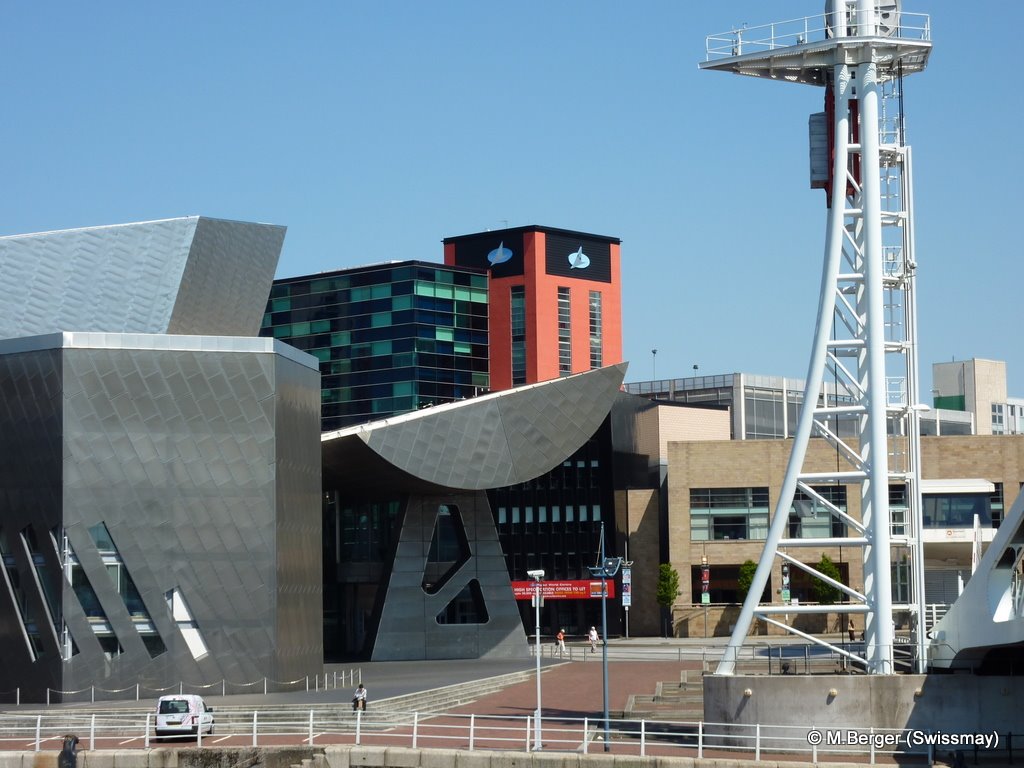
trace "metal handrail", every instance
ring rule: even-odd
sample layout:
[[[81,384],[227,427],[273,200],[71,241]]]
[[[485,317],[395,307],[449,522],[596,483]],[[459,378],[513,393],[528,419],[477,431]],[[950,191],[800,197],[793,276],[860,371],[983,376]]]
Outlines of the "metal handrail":
[[[751,27],[745,27],[707,36],[706,41],[706,61],[752,53],[764,52],[806,44],[818,43],[833,39],[826,13]],[[931,41],[930,18],[928,14],[901,12],[892,37],[904,40]]]
[[[933,760],[935,747],[928,745],[930,731],[923,729],[897,729],[846,727],[810,724],[789,726],[650,719],[612,719],[606,738],[599,718],[543,717],[540,722],[543,750],[588,752],[597,743],[618,755],[704,757],[706,751],[775,762],[780,755],[809,755],[813,761],[848,760],[850,755],[867,756],[870,764],[885,756],[926,755]],[[426,749],[533,751],[532,732],[538,726],[532,715],[526,717],[491,714],[453,714],[445,712],[350,712],[338,706],[274,713],[261,711],[217,721],[215,735],[199,735],[193,739],[198,747],[222,746],[230,739],[232,746],[280,744],[283,740],[298,746],[319,747],[335,745],[397,746]],[[150,714],[130,713],[38,715],[34,717],[0,715],[0,749],[7,751],[39,751],[58,748],[66,733],[79,731],[82,747],[89,750],[147,748],[153,738]],[[1022,733],[986,733],[978,752],[1011,754],[1014,735],[1019,745]]]

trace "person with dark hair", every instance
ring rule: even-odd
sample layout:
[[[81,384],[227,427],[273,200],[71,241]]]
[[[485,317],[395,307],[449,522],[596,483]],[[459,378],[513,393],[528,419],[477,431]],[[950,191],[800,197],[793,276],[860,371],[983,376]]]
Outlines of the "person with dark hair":
[[[367,690],[360,681],[352,699],[353,711],[365,711],[367,703]]]
[[[63,742],[61,752],[59,753],[57,762],[58,768],[76,768],[77,762],[77,750],[79,742],[79,738],[73,734],[68,734],[63,737]]]

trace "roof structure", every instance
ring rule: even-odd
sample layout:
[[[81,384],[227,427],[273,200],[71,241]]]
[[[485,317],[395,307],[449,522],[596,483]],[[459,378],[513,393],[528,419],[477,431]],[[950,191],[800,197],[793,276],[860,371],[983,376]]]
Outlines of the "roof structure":
[[[349,490],[388,483],[404,490],[430,492],[445,489],[478,490],[507,486],[535,478],[561,463],[591,437],[608,414],[625,376],[626,363],[430,408],[322,435],[324,486],[344,487]]]
[[[0,237],[0,284],[4,289],[4,301],[0,303],[0,339],[70,331],[221,336],[257,336],[284,239],[285,227],[192,216],[156,221]]]

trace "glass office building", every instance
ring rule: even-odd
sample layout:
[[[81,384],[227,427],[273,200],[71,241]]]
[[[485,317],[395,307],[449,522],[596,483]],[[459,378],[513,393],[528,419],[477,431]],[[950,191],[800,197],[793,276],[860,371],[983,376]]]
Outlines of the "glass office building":
[[[319,358],[322,377],[322,430],[328,431],[477,395],[488,390],[488,278],[486,270],[404,260],[274,281],[260,334],[282,340]]]

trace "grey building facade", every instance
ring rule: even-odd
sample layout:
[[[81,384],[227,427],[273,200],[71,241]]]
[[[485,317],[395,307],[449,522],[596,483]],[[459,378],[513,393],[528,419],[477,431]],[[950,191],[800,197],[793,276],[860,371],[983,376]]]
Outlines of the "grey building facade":
[[[91,688],[110,691],[137,685],[155,690],[175,685],[295,680],[322,669],[319,371],[316,359],[273,340],[255,337],[284,233],[284,228],[195,218],[0,239],[0,277],[9,290],[0,315],[0,653],[0,691],[19,690],[21,701],[60,699],[64,692]],[[63,275],[48,302],[38,298],[53,274]],[[179,335],[190,328],[205,335]]]
[[[371,659],[375,661],[526,656],[528,645],[486,490],[527,480],[553,469],[584,444],[605,420],[622,384],[625,364],[434,407],[323,435],[325,508],[324,527],[324,586],[325,656],[328,660]]]

